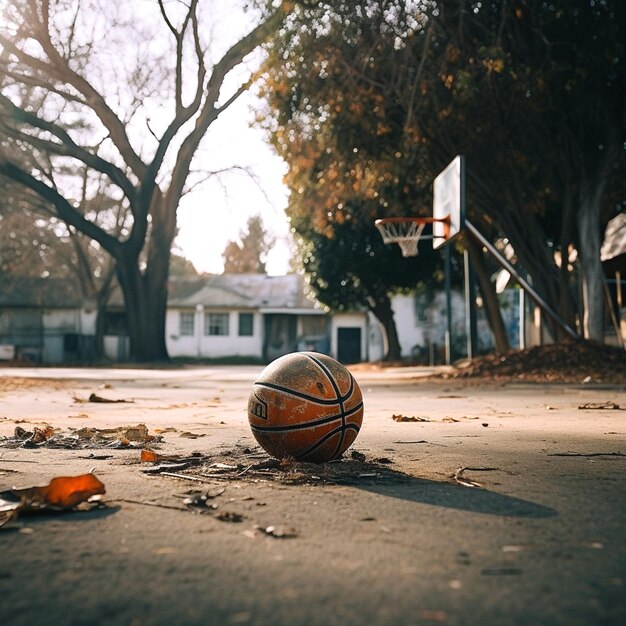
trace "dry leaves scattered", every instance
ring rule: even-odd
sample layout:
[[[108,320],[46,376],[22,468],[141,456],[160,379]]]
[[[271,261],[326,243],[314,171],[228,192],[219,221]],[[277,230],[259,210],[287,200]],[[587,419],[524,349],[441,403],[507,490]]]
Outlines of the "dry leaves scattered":
[[[14,488],[0,493],[0,527],[12,519],[16,519],[19,514],[43,510],[50,510],[57,511],[73,509],[80,504],[105,493],[105,486],[93,473],[70,477],[57,477],[51,480],[48,485],[23,488]]]

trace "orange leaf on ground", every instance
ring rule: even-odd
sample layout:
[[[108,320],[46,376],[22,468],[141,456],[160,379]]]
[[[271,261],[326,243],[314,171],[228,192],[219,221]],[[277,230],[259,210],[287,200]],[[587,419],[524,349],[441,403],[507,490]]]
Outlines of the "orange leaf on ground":
[[[152,450],[148,449],[141,449],[141,463],[148,462],[158,462],[159,458],[158,454]]]
[[[105,494],[105,485],[94,474],[84,474],[79,476],[69,477],[55,477],[47,486],[11,490],[14,495],[23,498],[26,508],[33,505],[37,508],[49,506],[61,508],[71,508],[95,495]]]

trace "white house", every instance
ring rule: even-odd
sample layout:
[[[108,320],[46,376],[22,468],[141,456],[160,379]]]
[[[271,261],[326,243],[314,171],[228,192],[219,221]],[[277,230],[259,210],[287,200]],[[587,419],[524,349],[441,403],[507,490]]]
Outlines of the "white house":
[[[96,319],[96,310],[93,302],[83,299],[71,281],[59,279],[22,277],[18,279],[3,280],[0,286],[0,359],[28,361],[39,363],[54,364],[80,362],[93,356]]]
[[[386,352],[385,337],[381,326],[373,315],[363,310],[343,313],[331,312],[307,296],[303,277],[299,275],[273,276],[258,274],[224,274],[170,280],[166,319],[166,343],[169,355],[174,358],[269,362],[282,355],[297,350],[311,350],[326,353],[347,364],[365,361],[381,361]],[[22,279],[0,284],[0,360],[26,360],[42,364],[83,363],[93,361],[95,353],[96,307],[82,298],[71,281],[48,279]],[[444,293],[417,293],[395,295],[392,304],[403,359],[414,363],[435,364],[444,362],[446,319]],[[501,307],[512,346],[534,345],[534,320],[519,313],[530,308],[519,301],[520,289],[507,289],[501,296]],[[115,293],[104,317],[104,355],[114,362],[127,360],[128,342],[123,305],[120,295]],[[452,357],[459,358],[466,355],[466,320],[464,299],[460,292],[452,292]],[[485,352],[492,348],[491,337],[484,314],[478,309],[478,352]],[[519,329],[525,326],[520,342]]]
[[[166,343],[169,355],[173,357],[252,359],[267,362],[294,350],[313,350],[328,353],[346,363],[359,362],[367,357],[367,316],[365,312],[346,314],[331,314],[305,295],[304,282],[300,275],[270,276],[259,274],[224,274],[194,279],[171,280],[166,323]]]

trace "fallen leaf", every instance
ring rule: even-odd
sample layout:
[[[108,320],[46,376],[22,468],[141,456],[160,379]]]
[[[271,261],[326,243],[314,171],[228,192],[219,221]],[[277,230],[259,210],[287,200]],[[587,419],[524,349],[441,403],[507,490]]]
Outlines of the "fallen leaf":
[[[356,450],[352,450],[351,453],[351,458],[358,461],[363,462],[366,460],[366,455]]]
[[[110,429],[101,429],[86,427],[74,431],[74,435],[82,440],[85,439],[96,441],[107,440],[111,446],[116,445],[129,445],[129,441],[145,443],[153,441],[157,438],[149,434],[148,429],[145,424],[141,423],[134,426],[128,426]]]
[[[582,405],[578,406],[578,409],[587,410],[626,410],[619,405],[615,403],[610,401],[598,403],[586,403]]]
[[[17,426],[14,431],[14,437],[19,440],[23,441],[22,447],[34,447],[43,443],[53,436],[56,431],[52,426],[45,424],[41,427],[34,427],[33,431],[26,431],[23,427]]]
[[[0,526],[14,518],[20,513],[45,509],[60,510],[72,509],[79,504],[88,500],[94,496],[105,494],[105,485],[92,473],[71,477],[57,477],[51,480],[49,484],[44,486],[13,489],[0,493]]]
[[[141,442],[145,442],[154,440],[153,436],[149,435],[147,427],[143,424],[138,424],[137,426],[133,426],[127,427],[121,430],[121,435],[130,441]]]
[[[73,477],[55,477],[47,486],[41,487],[29,488],[21,490],[11,490],[15,494],[27,498],[38,505],[57,507],[63,509],[71,508],[95,495],[105,494],[105,485],[93,474],[89,473]]]
[[[221,521],[234,523],[238,523],[243,522],[244,516],[238,513],[230,512],[224,512],[216,516],[217,519]]]
[[[198,439],[197,438],[206,436],[206,433],[203,433],[199,434],[186,431],[179,433],[180,438]]]
[[[429,422],[430,420],[424,417],[406,416],[399,414],[397,415],[395,414],[391,416],[393,420],[399,422]]]
[[[88,399],[88,402],[95,403],[133,403],[133,400],[119,399],[111,399],[105,398],[94,393],[91,393]]]
[[[158,462],[159,456],[155,451],[148,449],[142,449],[141,452],[140,460],[142,463],[147,462]]]
[[[17,516],[19,509],[22,504],[21,498],[9,492],[0,493],[0,527],[1,527]]]

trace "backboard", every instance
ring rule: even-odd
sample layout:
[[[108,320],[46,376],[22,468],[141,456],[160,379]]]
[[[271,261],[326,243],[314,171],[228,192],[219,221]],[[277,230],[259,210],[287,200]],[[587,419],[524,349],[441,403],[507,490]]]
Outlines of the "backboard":
[[[464,228],[465,214],[465,163],[463,155],[458,155],[453,160],[435,179],[433,183],[433,217],[439,220],[449,220],[449,226],[447,234],[445,221],[437,221],[433,223],[433,248],[438,248],[448,242]]]

